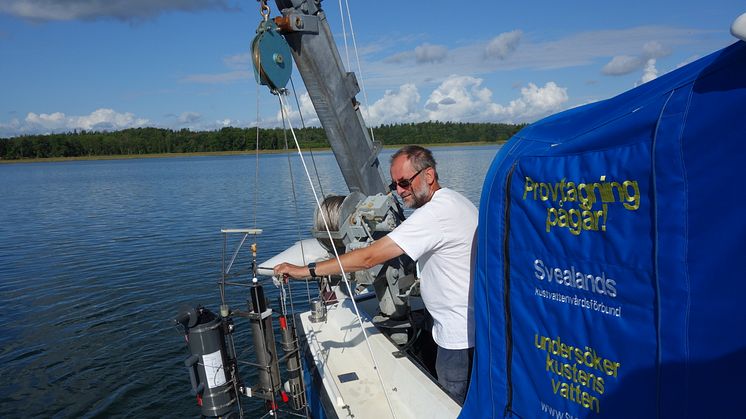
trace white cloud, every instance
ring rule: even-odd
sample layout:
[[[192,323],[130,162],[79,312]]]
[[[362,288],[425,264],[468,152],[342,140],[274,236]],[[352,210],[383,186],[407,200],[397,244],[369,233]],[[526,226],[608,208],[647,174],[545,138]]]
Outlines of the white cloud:
[[[641,83],[654,79],[657,75],[657,71],[655,68],[656,59],[670,55],[671,51],[666,47],[657,41],[650,41],[643,44],[641,53],[635,56],[623,55],[616,56],[602,68],[602,74],[615,76],[620,75],[625,75],[643,69],[644,74]]]
[[[0,122],[0,138],[7,138],[19,135],[22,133],[21,129],[22,125],[20,121],[16,118],[12,118],[8,123],[4,123]]]
[[[398,91],[387,90],[382,98],[377,101],[368,108],[362,107],[362,114],[369,126],[375,126],[387,123],[398,123],[413,122],[420,119],[421,115],[418,109],[420,97],[417,87],[413,84],[409,83],[401,86]]]
[[[504,104],[494,103],[492,90],[483,86],[483,80],[475,77],[452,75],[435,88],[422,104],[423,97],[414,83],[403,84],[396,90],[386,91],[383,97],[368,107],[361,106],[361,113],[370,127],[390,123],[405,123],[432,120],[470,122],[531,122],[539,118],[560,110],[568,100],[567,89],[549,81],[542,87],[530,83],[520,89],[520,96]],[[29,113],[24,120],[14,119],[0,125],[0,137],[8,137],[26,134],[42,134],[80,130],[115,130],[152,125],[147,119],[137,117],[131,113],[119,113],[111,109],[98,109],[90,114],[81,116],[69,116],[61,112],[45,113]],[[195,130],[214,130],[229,126],[246,127],[255,125],[273,127],[282,126],[282,114],[278,111],[274,118],[247,124],[239,120],[228,118],[206,121],[202,115],[196,112],[185,112],[173,117],[171,127],[176,129],[185,127]],[[316,126],[320,124],[308,94],[306,91],[298,97],[306,126]],[[301,127],[300,118],[295,102],[290,101],[289,117],[292,125],[296,129]]]
[[[630,72],[642,70],[647,59],[656,57],[648,56],[662,54],[670,48],[678,49],[683,46],[700,48],[704,45],[712,44],[712,31],[664,26],[640,26],[623,29],[581,32],[555,39],[533,39],[520,30],[512,31],[494,38],[474,41],[449,48],[447,60],[420,67],[414,72],[411,65],[414,61],[413,49],[401,53],[405,41],[396,44],[377,42],[375,52],[365,56],[366,87],[384,89],[400,85],[404,81],[420,85],[443,82],[451,74],[467,74],[477,77],[492,78],[499,72],[529,69],[540,71],[588,66],[588,70],[602,62],[607,63],[612,60],[612,56],[625,56],[639,59],[637,67]],[[494,45],[489,49],[493,59],[488,54],[489,44]]]
[[[303,123],[307,126],[319,126],[320,122],[311,101],[310,96],[306,91],[299,96],[298,101],[300,104],[300,112],[295,108],[296,104],[286,100],[288,107],[287,111],[287,116],[294,129],[301,128]],[[282,124],[283,118],[282,110],[278,110],[276,116],[276,121]]]
[[[422,108],[420,105],[421,97],[416,86],[410,83],[401,86],[398,91],[387,91],[383,98],[374,103],[368,111],[364,110],[363,114],[370,126],[388,123],[400,123],[430,120],[468,122],[529,122],[560,110],[564,103],[568,101],[567,89],[560,87],[554,82],[547,82],[543,88],[531,83],[521,89],[521,96],[504,105],[493,102],[491,90],[482,86],[483,80],[475,77],[454,75],[449,77],[430,93]]]
[[[415,48],[415,59],[418,64],[425,63],[436,63],[444,61],[448,54],[448,50],[445,46],[439,45],[433,45],[426,43]]]
[[[409,60],[413,55],[411,51],[405,51],[403,52],[397,53],[384,59],[383,62],[386,63],[392,63],[397,64],[405,62]]]
[[[118,113],[111,109],[102,108],[97,110],[86,116],[72,116],[67,119],[68,128],[92,130],[117,130],[126,128],[141,127],[149,123],[148,119],[141,118],[137,118],[131,113]]]
[[[656,67],[656,58],[650,58],[646,63],[642,76],[640,80],[636,85],[639,85],[650,81],[655,79],[658,75],[658,71]]]
[[[153,18],[168,11],[182,11],[189,12],[208,9],[229,10],[233,8],[226,0],[114,0],[101,1],[80,0],[3,0],[0,4],[0,12],[26,19],[40,21],[88,20],[107,19],[115,19],[123,21],[140,21]]]
[[[14,136],[26,134],[45,134],[59,132],[67,132],[75,130],[104,131],[111,131],[145,126],[150,122],[146,119],[137,117],[131,113],[119,113],[111,109],[101,108],[88,115],[78,116],[69,116],[61,112],[47,113],[39,113],[29,112],[23,122],[16,119],[7,124],[0,124],[0,136]]]
[[[602,68],[602,73],[606,75],[623,75],[628,74],[637,70],[642,66],[643,60],[639,57],[623,55],[613,57],[611,61]]]
[[[664,57],[671,54],[670,49],[664,46],[658,41],[651,41],[643,44],[643,56],[648,58],[655,58],[655,59]]]
[[[465,76],[452,76],[438,87],[430,96],[425,106],[429,119],[465,121],[520,122],[527,122],[560,110],[562,105],[568,100],[566,88],[561,88],[553,82],[549,82],[543,87],[538,87],[532,83],[521,89],[521,97],[513,100],[506,105],[497,104],[492,101],[492,92],[487,88],[481,86],[482,79]]]
[[[223,61],[226,66],[230,68],[237,68],[244,69],[249,66],[253,66],[252,59],[252,54],[253,53],[249,52],[242,53],[231,55],[224,58]]]
[[[489,89],[481,87],[482,79],[468,76],[451,76],[438,86],[430,95],[425,104],[425,110],[428,120],[455,121],[474,119],[480,119],[492,105],[491,98],[492,93]]]
[[[179,115],[178,120],[179,123],[184,125],[188,124],[192,124],[200,120],[202,115],[196,112],[184,112]]]
[[[256,126],[256,120],[248,123],[239,119],[229,118],[215,119],[207,120],[202,116],[200,116],[199,120],[187,125],[170,126],[170,128],[175,129],[187,128],[193,131],[216,131],[226,127],[247,128],[254,126]],[[276,127],[276,123],[273,119],[270,123],[262,123],[265,121],[260,121],[260,126]]]
[[[544,87],[539,87],[532,83],[521,89],[521,97],[511,101],[508,106],[503,106],[497,105],[496,114],[501,117],[503,122],[530,122],[539,118],[559,111],[564,103],[568,101],[567,89],[559,86],[554,82],[547,82]]]
[[[449,52],[448,48],[442,45],[437,45],[425,43],[414,48],[414,50],[409,50],[396,53],[383,59],[383,63],[396,64],[412,63],[413,59],[416,64],[435,64],[444,62],[448,56]]]
[[[523,32],[519,30],[514,30],[512,31],[503,33],[489,41],[485,48],[485,57],[490,58],[495,58],[499,60],[504,60],[516,49],[522,38]]]
[[[25,122],[32,125],[37,125],[48,129],[55,130],[63,128],[67,125],[67,119],[64,113],[58,112],[50,114],[37,114],[30,111],[25,119]]]

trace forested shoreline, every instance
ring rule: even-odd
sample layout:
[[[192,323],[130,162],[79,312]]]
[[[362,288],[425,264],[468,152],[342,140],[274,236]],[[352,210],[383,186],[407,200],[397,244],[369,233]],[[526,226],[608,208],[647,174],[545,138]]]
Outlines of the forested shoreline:
[[[8,160],[133,155],[243,151],[256,150],[257,128],[238,128],[228,127],[217,131],[174,130],[161,128],[134,128],[111,132],[96,132],[88,131],[43,135],[28,135],[11,138],[0,139],[0,160]],[[384,125],[374,128],[375,139],[385,145],[404,144],[427,144],[477,142],[503,142],[521,129],[524,125],[484,123],[424,122],[406,124]],[[259,129],[259,150],[283,150],[286,143],[286,132],[279,128]],[[322,128],[311,127],[295,130],[303,148],[328,148],[329,144]]]

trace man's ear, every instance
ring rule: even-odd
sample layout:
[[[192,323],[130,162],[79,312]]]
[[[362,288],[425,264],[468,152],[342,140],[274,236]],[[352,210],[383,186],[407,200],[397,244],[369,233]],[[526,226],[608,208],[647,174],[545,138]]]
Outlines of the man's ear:
[[[426,181],[428,185],[432,185],[435,181],[435,169],[431,167],[429,167],[425,169]]]

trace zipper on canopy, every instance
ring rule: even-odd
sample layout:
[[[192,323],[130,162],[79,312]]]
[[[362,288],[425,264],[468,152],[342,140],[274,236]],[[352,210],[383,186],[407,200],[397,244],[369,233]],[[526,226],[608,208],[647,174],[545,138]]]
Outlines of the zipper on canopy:
[[[512,176],[518,161],[515,161],[508,172],[505,188],[505,222],[503,242],[503,263],[504,285],[504,304],[505,326],[506,348],[506,368],[507,390],[506,404],[504,414],[512,413],[513,384],[512,381],[512,320],[510,306],[510,259],[509,255],[510,233],[510,207],[511,201],[510,196]]]

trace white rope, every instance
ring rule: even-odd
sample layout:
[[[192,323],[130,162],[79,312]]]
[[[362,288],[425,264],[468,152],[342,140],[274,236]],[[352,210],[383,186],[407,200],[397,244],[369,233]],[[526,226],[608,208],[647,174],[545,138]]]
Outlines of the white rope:
[[[293,79],[291,76],[290,80],[291,86],[298,111],[301,123],[301,128],[305,129],[306,127],[302,111],[301,105],[299,101],[297,91],[294,85]],[[318,167],[315,161],[314,155],[311,149],[309,147],[309,153],[311,156],[312,165],[314,169],[317,183],[318,183],[322,198],[325,195],[323,187],[318,170]]]
[[[293,199],[297,233],[301,251],[301,259],[305,265],[309,262],[306,259],[303,242],[301,235],[300,219],[298,205],[298,201],[295,186],[295,182],[292,170],[292,166],[289,153],[286,153],[287,157],[288,169],[290,176]],[[282,115],[283,131],[285,143],[285,152],[289,151],[287,135],[286,120],[284,112]],[[306,283],[307,298],[309,307],[311,306],[312,302],[312,297],[311,297],[309,281],[305,281]],[[278,98],[280,98],[282,94],[277,94]],[[282,109],[282,102],[280,99],[280,106]]]
[[[358,307],[353,297],[353,293],[346,273],[342,265],[340,257],[335,246],[331,246],[333,251],[349,295],[349,299],[353,306],[360,327],[370,354],[374,367],[393,418],[397,418],[391,402],[376,359],[369,341],[369,338],[364,326],[362,320]],[[291,122],[287,115],[289,114],[287,105],[281,95],[277,95],[280,99],[283,118],[286,118],[292,135],[295,142],[298,154],[312,190],[317,207],[322,216],[328,237],[333,243],[333,239],[329,228],[328,223],[315,188],[301,149]]]
[[[349,53],[346,31],[346,27],[343,8],[342,5],[341,0],[339,0],[339,8],[343,34],[344,43],[347,62],[347,66],[348,72],[351,67]],[[348,10],[349,12],[349,7]]]
[[[370,108],[367,93],[365,86],[364,77],[358,51],[354,29],[349,5],[348,0],[345,1],[350,29],[358,70],[360,77],[359,79],[364,98],[365,103],[366,115],[370,124],[371,119],[370,114]],[[372,142],[375,141],[375,136],[372,127],[369,127]]]
[[[256,86],[256,127],[255,168],[254,200],[253,216],[254,220],[254,229],[258,228],[257,223],[257,218],[259,195],[259,160],[260,138],[260,85],[257,81]],[[261,62],[261,56],[259,56],[259,62]]]
[[[293,198],[297,232],[301,250],[301,255],[304,265],[306,260],[303,243],[301,236],[301,230],[297,196],[291,162],[289,156],[289,150],[287,138],[287,131],[285,128],[285,119],[283,113],[283,129],[288,166],[291,182],[291,186]],[[292,322],[293,332],[293,338],[295,341],[298,349],[302,355],[304,348],[298,344],[297,333],[298,328],[296,323],[296,319],[294,303],[294,298],[292,292],[292,285],[288,282],[287,287],[288,294],[286,294],[286,290],[284,281],[280,280],[281,292],[281,297],[283,308],[283,313],[287,315],[287,296],[289,295],[291,309],[290,316]],[[311,297],[309,281],[305,281],[308,298],[308,305],[311,306]],[[310,417],[308,411],[309,408],[307,400],[304,405],[306,417]]]

